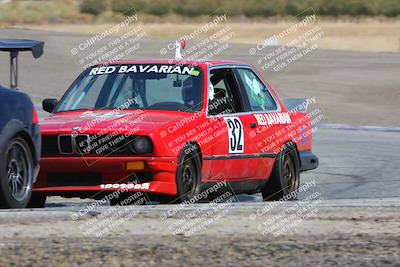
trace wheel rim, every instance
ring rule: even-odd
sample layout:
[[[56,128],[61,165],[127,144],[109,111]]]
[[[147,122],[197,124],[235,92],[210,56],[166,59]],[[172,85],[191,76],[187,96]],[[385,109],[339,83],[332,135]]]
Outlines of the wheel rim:
[[[27,155],[28,152],[23,144],[18,140],[12,143],[7,151],[7,170],[8,184],[11,195],[15,200],[19,201],[23,201],[30,192],[30,187],[32,179],[32,169],[31,162],[28,160]]]
[[[182,169],[182,176],[183,190],[187,197],[191,197],[195,191],[196,187],[196,176],[195,169],[191,161],[185,161],[185,162]]]
[[[286,186],[286,190],[287,188],[288,192],[291,192],[295,190],[297,186],[297,179],[296,175],[294,162],[292,158],[289,154],[287,154],[284,159],[283,168],[283,176]]]

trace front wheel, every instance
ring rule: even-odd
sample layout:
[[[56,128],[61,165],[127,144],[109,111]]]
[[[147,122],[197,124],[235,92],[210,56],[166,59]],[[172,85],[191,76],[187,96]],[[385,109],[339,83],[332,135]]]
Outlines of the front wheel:
[[[179,157],[179,161],[177,169],[176,178],[178,195],[177,197],[176,202],[183,202],[191,199],[197,195],[200,191],[201,173],[201,162],[199,154],[196,145],[190,144],[192,145],[187,145],[183,148],[181,153]]]
[[[265,201],[274,200],[278,200],[298,190],[300,182],[300,164],[299,159],[296,148],[292,145],[288,144],[290,145],[285,145],[285,148],[281,150],[276,159],[270,178],[267,183],[262,190],[262,196]],[[288,199],[293,200],[297,198],[297,194],[295,194]]]
[[[29,147],[25,140],[19,136],[9,141],[4,152],[0,157],[0,206],[4,208],[26,208],[32,193],[33,179],[33,158]]]

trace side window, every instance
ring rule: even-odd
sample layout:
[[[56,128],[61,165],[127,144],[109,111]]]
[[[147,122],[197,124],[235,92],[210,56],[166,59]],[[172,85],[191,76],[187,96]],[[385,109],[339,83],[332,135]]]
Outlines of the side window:
[[[271,94],[258,77],[251,69],[237,69],[237,72],[240,78],[243,89],[247,96],[250,111],[265,111],[276,110],[277,106]]]
[[[220,69],[211,70],[210,75],[210,80],[208,94],[208,111],[210,115],[227,114],[234,113],[242,111],[242,106],[239,93],[237,84],[232,70],[228,68]]]

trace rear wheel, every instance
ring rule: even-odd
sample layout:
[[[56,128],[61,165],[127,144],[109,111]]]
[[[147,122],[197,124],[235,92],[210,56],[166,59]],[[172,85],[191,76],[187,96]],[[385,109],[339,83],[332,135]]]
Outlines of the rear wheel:
[[[1,155],[0,164],[0,206],[4,208],[24,208],[26,207],[31,196],[33,183],[33,158],[29,147],[25,140],[19,136],[9,141],[6,147],[5,153]]]
[[[269,180],[262,190],[263,199],[266,201],[273,200],[278,200],[290,194],[295,191],[299,188],[300,180],[300,164],[296,149],[293,145],[287,144],[284,149],[282,149],[275,161],[275,163]],[[292,200],[297,198],[297,195],[293,195],[295,196],[289,198]]]

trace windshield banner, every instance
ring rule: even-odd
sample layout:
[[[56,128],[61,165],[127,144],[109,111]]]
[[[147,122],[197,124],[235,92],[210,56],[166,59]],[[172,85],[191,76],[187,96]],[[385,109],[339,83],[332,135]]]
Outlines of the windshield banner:
[[[174,74],[185,74],[197,76],[201,73],[192,66],[168,65],[119,65],[117,66],[108,66],[96,67],[92,68],[89,74],[90,76],[114,73],[153,73]]]

